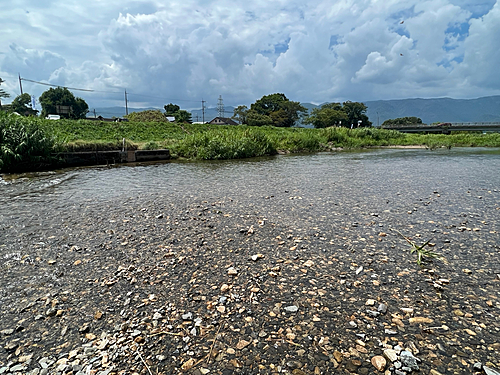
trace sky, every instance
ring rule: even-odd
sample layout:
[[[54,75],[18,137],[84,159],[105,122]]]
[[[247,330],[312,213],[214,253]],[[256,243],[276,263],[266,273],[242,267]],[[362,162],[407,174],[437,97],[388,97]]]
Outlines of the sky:
[[[500,0],[217,0],[129,0],[113,1],[91,0],[12,0],[0,13],[0,78],[6,81],[0,86],[12,96],[2,102],[7,103],[20,94],[19,75],[22,79],[23,91],[38,97],[49,87],[28,80],[93,91],[71,91],[86,100],[90,107],[124,106],[126,89],[129,107],[160,107],[171,102],[185,109],[199,109],[203,99],[209,107],[215,107],[220,96],[226,106],[249,105],[265,95],[283,92],[289,100],[313,103],[447,97],[465,99],[500,94]]]

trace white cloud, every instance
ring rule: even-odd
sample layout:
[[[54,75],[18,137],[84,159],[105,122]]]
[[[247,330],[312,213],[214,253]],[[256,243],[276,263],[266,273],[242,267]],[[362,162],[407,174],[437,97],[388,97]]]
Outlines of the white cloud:
[[[119,7],[111,2],[68,0],[18,0],[15,8],[1,12],[0,21],[11,37],[0,39],[0,76],[7,81],[3,86],[16,95],[18,71],[23,77],[72,87],[91,88],[109,93],[80,94],[91,103],[121,104],[125,87],[132,101],[161,105],[172,99],[193,100],[180,105],[196,107],[203,97],[212,106],[221,94],[227,105],[249,104],[267,93],[283,92],[292,100],[319,102],[343,100],[364,100],[415,97],[476,97],[482,95],[500,94],[500,79],[495,69],[499,59],[500,5],[493,0],[354,0],[267,1],[261,0],[250,2],[221,0],[216,2],[196,0],[176,1],[153,0],[148,2],[124,0]],[[38,96],[46,87],[29,84],[28,89]]]

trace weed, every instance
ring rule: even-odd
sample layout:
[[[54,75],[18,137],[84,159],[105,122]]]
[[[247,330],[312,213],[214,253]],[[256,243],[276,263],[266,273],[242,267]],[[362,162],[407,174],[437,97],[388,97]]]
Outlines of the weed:
[[[425,246],[430,246],[430,243],[431,239],[428,240],[421,245],[418,245],[400,232],[396,230],[395,231],[409,243],[411,247],[410,253],[417,253],[417,261],[416,261],[419,266],[422,266],[422,263],[426,261],[425,257],[426,258],[439,258],[440,256],[436,253],[431,250],[425,249]]]

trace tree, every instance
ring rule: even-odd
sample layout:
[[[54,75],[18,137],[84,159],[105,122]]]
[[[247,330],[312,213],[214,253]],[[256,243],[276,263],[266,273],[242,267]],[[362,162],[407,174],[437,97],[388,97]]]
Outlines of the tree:
[[[251,110],[249,110],[247,116],[247,124],[250,126],[260,126],[271,125],[273,122],[270,116],[260,114],[255,111]]]
[[[82,98],[76,97],[66,88],[60,87],[55,88],[51,88],[41,94],[39,101],[42,106],[42,111],[41,116],[45,117],[49,114],[59,114],[63,117],[74,119],[80,119],[85,118],[88,111],[88,105]],[[70,110],[68,114],[58,112],[57,106],[69,106]]]
[[[180,107],[177,105],[170,103],[166,105],[164,105],[165,113],[166,116],[174,116],[174,114],[180,110]]]
[[[352,126],[357,127],[359,123],[361,127],[370,127],[372,124],[366,115],[367,106],[363,103],[347,101],[343,103],[343,111],[347,114],[348,120],[348,126]]]
[[[340,103],[328,103],[323,105],[319,108],[314,108],[311,113],[311,115],[304,119],[304,123],[308,124],[312,124],[316,128],[323,128],[335,126],[348,126],[348,116],[344,111]]]
[[[175,116],[175,120],[176,122],[187,123],[192,123],[191,114],[191,113],[185,110],[179,110],[173,114]]]
[[[31,104],[31,96],[27,93],[23,93],[15,98],[12,102],[11,105],[11,111],[16,112],[24,116],[36,116],[38,112],[38,110],[36,110],[32,109]]]
[[[247,124],[247,117],[249,110],[247,106],[245,105],[240,105],[234,109],[232,119],[240,123],[241,124]]]
[[[2,108],[1,99],[4,98],[9,98],[10,96],[10,94],[9,94],[4,90],[0,88],[0,109]],[[5,82],[4,80],[0,78],[0,85],[4,82]]]
[[[416,117],[402,117],[404,118],[389,119],[383,122],[382,126],[391,125],[397,125],[416,124],[422,124],[422,120],[420,118]]]
[[[276,93],[270,95],[264,96],[251,105],[248,115],[252,112],[262,116],[268,116],[271,120],[273,126],[284,127],[292,127],[300,119],[301,115],[307,113],[307,109],[298,102],[289,101],[283,93]],[[248,120],[249,124],[250,126],[250,120]],[[258,117],[251,115],[255,118]]]
[[[180,106],[170,103],[166,105],[164,105],[165,112],[165,116],[171,116],[175,117],[175,121],[177,122],[188,123],[192,123],[191,114],[191,113],[185,110],[180,110]]]

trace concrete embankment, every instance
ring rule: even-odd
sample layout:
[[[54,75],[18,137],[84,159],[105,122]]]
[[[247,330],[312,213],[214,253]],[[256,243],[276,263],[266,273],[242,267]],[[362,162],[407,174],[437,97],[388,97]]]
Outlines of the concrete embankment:
[[[66,152],[57,154],[56,156],[62,159],[63,164],[68,166],[95,165],[110,164],[134,162],[146,161],[167,160],[171,158],[169,150],[165,149],[159,150],[140,150],[122,151],[118,150],[110,151],[98,151],[76,152]]]

